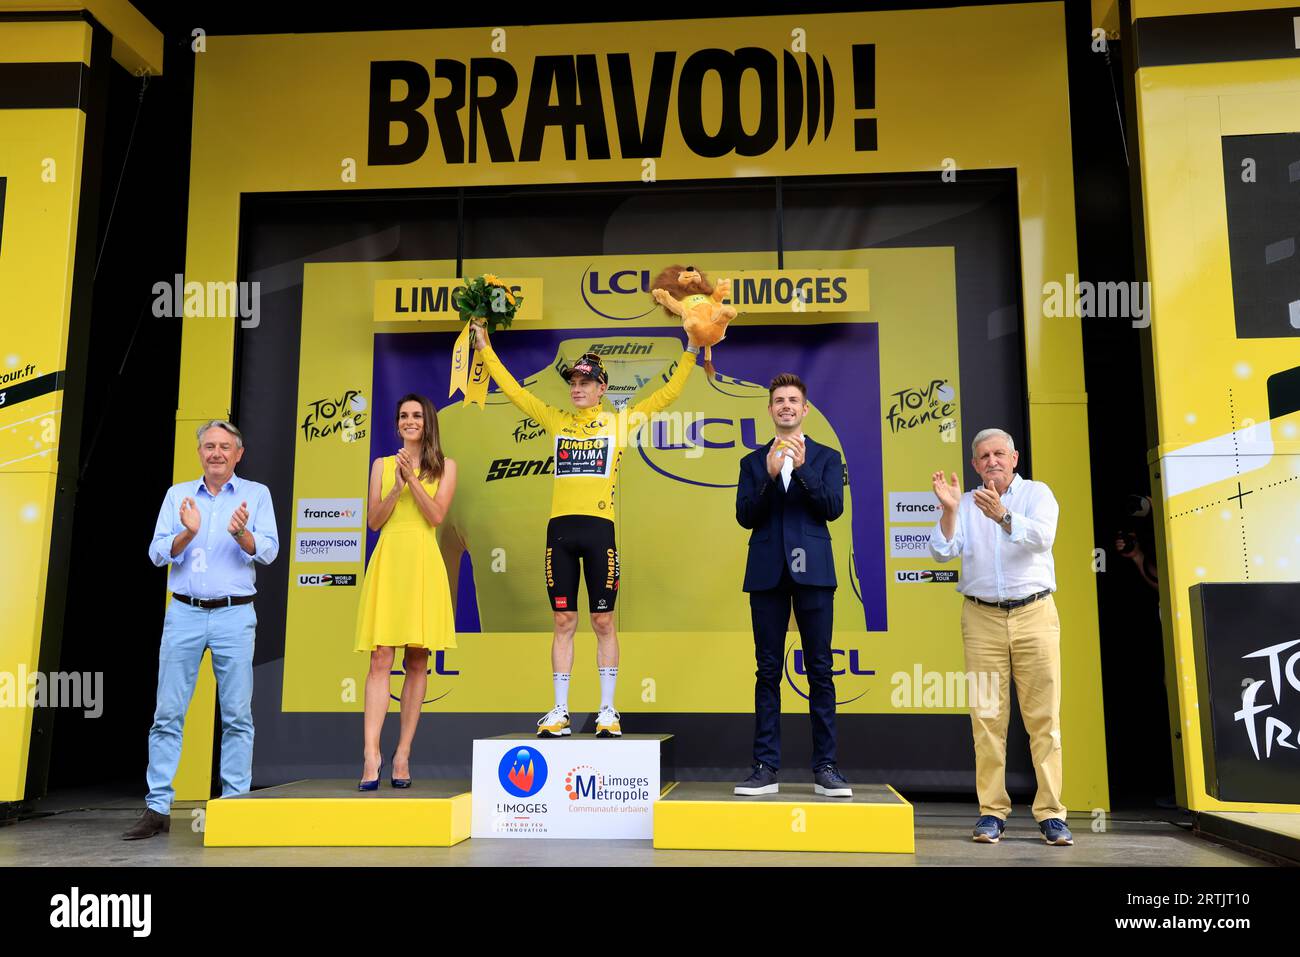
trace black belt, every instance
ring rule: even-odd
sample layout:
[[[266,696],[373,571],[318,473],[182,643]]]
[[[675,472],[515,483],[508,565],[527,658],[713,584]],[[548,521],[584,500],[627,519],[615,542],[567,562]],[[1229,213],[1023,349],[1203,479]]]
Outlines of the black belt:
[[[198,599],[180,594],[173,594],[173,598],[193,607],[208,609],[248,604],[254,601],[255,595],[239,596],[228,596],[223,598],[209,599]]]
[[[990,602],[971,596],[965,596],[980,605],[1007,610],[1011,610],[1034,602],[1051,595],[1051,589],[1046,589],[1021,599],[994,602]]]

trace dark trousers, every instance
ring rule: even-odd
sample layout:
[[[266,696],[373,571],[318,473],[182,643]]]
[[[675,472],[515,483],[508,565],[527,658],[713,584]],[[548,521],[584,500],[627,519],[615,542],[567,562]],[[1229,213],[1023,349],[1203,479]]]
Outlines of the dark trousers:
[[[780,690],[785,664],[785,643],[792,604],[800,635],[809,689],[809,703],[813,744],[813,769],[836,762],[835,696],[831,647],[834,587],[801,586],[793,581],[787,567],[779,585],[773,589],[751,592],[750,599],[756,658],[754,760],[775,769],[780,768]]]

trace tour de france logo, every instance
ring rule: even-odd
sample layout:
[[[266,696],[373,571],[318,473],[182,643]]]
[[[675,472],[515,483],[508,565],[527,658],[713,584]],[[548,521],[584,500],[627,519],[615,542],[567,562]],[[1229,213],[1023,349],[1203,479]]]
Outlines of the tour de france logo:
[[[499,765],[498,776],[502,787],[512,796],[524,798],[532,796],[540,791],[546,782],[548,771],[546,761],[540,752],[523,746],[506,751]]]

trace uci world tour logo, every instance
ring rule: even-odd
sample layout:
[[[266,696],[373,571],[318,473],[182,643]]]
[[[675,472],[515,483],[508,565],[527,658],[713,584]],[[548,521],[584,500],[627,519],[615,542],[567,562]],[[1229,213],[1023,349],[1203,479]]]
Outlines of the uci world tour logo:
[[[587,307],[601,317],[617,321],[628,321],[645,317],[660,307],[653,300],[649,300],[649,308],[640,309],[645,305],[650,294],[650,270],[623,269],[611,272],[605,280],[598,271],[589,266],[580,280],[580,292]]]
[[[499,781],[506,792],[513,796],[524,798],[532,796],[540,791],[546,782],[548,771],[546,761],[540,752],[526,747],[511,748],[503,755],[498,770]]]

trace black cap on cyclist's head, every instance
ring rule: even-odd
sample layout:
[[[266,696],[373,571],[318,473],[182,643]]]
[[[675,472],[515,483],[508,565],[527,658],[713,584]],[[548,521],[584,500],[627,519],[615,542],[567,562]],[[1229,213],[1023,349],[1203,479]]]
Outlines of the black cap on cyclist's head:
[[[583,375],[591,377],[604,384],[608,384],[608,374],[599,355],[588,352],[579,357],[575,363],[561,374],[567,382],[575,375]]]

